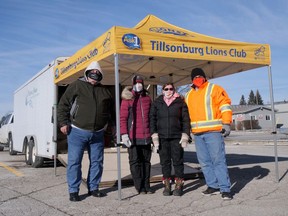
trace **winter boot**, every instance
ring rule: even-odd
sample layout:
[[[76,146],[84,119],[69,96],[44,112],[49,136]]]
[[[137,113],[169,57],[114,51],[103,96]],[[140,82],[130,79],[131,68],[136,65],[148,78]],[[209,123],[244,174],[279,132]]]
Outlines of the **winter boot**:
[[[155,190],[150,187],[150,178],[145,178],[145,189],[147,194],[151,194],[155,193]]]
[[[175,188],[173,192],[173,195],[176,196],[182,196],[183,192],[184,179],[182,178],[175,178]]]
[[[172,195],[171,190],[171,178],[164,178],[162,179],[164,186],[163,194],[164,196],[168,196]]]

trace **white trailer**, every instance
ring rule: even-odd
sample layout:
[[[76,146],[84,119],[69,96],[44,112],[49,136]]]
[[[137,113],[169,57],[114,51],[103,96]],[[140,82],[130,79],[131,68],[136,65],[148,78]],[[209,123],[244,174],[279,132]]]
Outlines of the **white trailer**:
[[[14,119],[13,138],[13,142],[10,146],[11,150],[19,152],[25,153],[25,160],[28,165],[32,165],[34,167],[42,167],[45,158],[54,159],[56,162],[57,151],[63,147],[59,141],[59,136],[57,142],[57,130],[56,105],[58,101],[58,95],[59,87],[54,84],[54,67],[68,58],[65,57],[59,57],[53,61],[44,68],[27,82],[14,92]],[[67,142],[61,142],[65,145]]]

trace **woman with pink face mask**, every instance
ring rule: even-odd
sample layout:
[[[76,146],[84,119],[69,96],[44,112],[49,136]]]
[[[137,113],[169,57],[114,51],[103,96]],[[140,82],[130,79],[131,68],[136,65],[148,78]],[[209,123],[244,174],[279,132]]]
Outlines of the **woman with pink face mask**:
[[[171,178],[172,162],[175,172],[175,188],[173,192],[173,196],[182,196],[183,192],[184,178],[184,166],[183,159],[184,149],[188,143],[190,132],[190,121],[188,111],[188,109],[184,100],[176,91],[173,83],[168,83],[162,86],[162,94],[152,103],[150,113],[150,129],[155,151],[158,151],[160,158],[160,162],[162,169],[164,189],[163,194],[164,196],[168,196],[172,195],[171,186]]]

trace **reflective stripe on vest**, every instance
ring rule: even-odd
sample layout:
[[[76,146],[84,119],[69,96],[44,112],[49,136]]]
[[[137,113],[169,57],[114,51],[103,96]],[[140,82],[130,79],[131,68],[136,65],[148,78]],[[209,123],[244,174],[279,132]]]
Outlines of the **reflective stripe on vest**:
[[[218,120],[205,121],[191,122],[191,127],[192,129],[197,127],[198,129],[205,128],[214,127],[218,127],[218,126],[222,127],[222,120],[220,119],[216,119]]]
[[[206,117],[207,121],[212,120],[213,120],[213,110],[210,105],[212,105],[210,96],[212,92],[214,85],[210,83],[209,83],[205,93],[205,105],[206,103],[205,109]]]
[[[225,105],[221,106],[220,111],[221,109],[221,113],[228,111],[232,111],[232,109],[230,105],[228,104],[223,104]]]

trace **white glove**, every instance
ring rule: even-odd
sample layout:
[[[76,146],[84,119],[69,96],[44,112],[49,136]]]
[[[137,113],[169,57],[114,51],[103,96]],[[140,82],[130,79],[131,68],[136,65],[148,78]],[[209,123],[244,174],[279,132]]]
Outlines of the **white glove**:
[[[221,131],[224,137],[230,136],[229,135],[231,131],[231,128],[229,124],[223,124],[222,127],[222,131]]]
[[[131,142],[129,138],[128,134],[123,134],[121,137],[123,144],[126,145],[127,148],[131,147]]]
[[[158,153],[159,147],[159,138],[158,133],[153,133],[151,137],[152,137],[153,147],[154,145],[153,149],[153,153]]]
[[[179,143],[180,145],[181,143],[182,148],[188,147],[187,146],[188,143],[189,137],[186,133],[182,133],[181,139]]]

